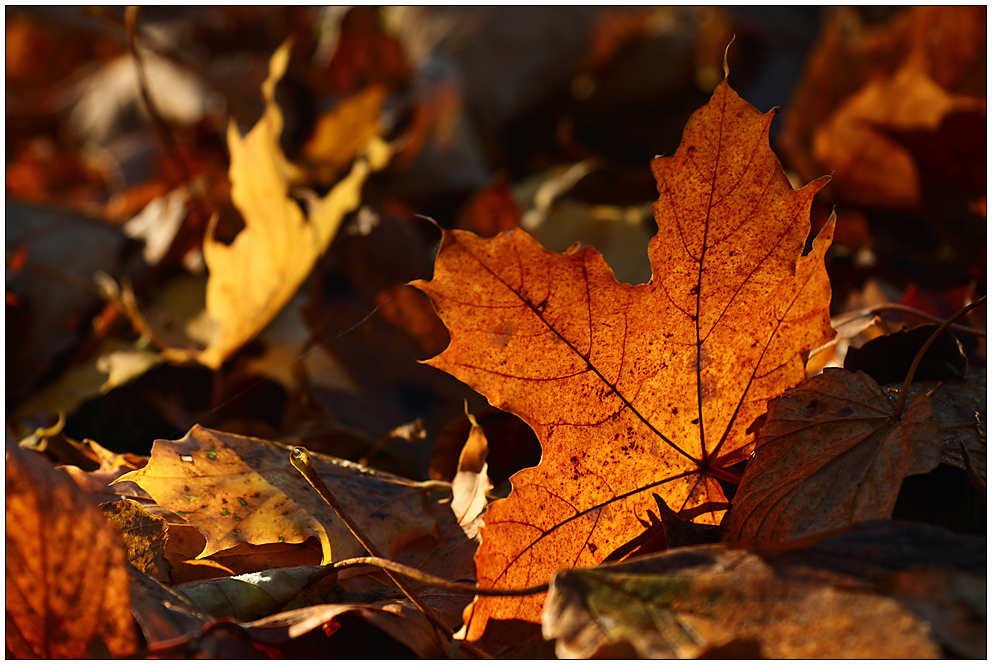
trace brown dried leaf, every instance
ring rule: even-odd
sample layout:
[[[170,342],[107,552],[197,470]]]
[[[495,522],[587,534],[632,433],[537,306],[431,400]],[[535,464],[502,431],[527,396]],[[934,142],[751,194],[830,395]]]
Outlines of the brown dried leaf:
[[[375,605],[354,603],[342,604],[327,604],[286,611],[245,625],[250,636],[261,642],[270,643],[295,639],[317,628],[331,624],[335,618],[347,614],[353,614],[404,644],[420,657],[430,659],[444,658],[448,655],[437,637],[437,632],[427,618],[406,599],[381,601]]]
[[[161,582],[168,582],[170,578],[169,565],[164,559],[168,528],[166,521],[162,518],[151,514],[135,501],[125,499],[102,506],[103,515],[119,527],[127,560],[140,571]]]
[[[108,523],[80,489],[64,474],[53,469],[38,455],[22,450],[8,442],[6,449],[5,510],[6,516],[6,555],[5,568],[6,602],[5,645],[8,656],[20,658],[65,658],[124,657],[137,648],[124,555],[117,529]]]
[[[910,152],[878,129],[937,131],[944,117],[955,111],[982,110],[985,101],[975,97],[952,95],[933,81],[928,72],[929,67],[917,58],[909,61],[888,79],[870,82],[838,108],[829,121],[814,132],[812,156],[827,169],[832,171],[846,200],[864,205],[899,207],[918,205],[923,200],[918,169]]]
[[[935,382],[914,382],[910,385],[907,398],[923,393],[929,395],[933,408],[933,418],[938,424],[942,441],[941,452],[941,462],[966,471],[971,466],[981,479],[987,479],[987,375],[985,370],[972,368],[964,379],[956,381]],[[901,385],[886,386],[886,391],[892,401],[897,399]]]
[[[722,524],[724,540],[741,541],[791,540],[847,527],[855,523],[890,518],[904,477],[928,472],[940,464],[940,436],[928,397],[917,394],[899,419],[893,418],[894,406],[876,382],[862,372],[855,374],[836,368],[826,368],[822,374],[770,403],[768,419],[762,427],[753,457],[746,468],[732,506]]]

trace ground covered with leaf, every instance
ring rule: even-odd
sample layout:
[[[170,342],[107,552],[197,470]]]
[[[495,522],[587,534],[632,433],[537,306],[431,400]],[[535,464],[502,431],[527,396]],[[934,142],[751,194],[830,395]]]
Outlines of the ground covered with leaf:
[[[392,658],[396,657],[855,658],[986,657],[986,8],[157,8],[6,10],[6,653],[8,657]]]

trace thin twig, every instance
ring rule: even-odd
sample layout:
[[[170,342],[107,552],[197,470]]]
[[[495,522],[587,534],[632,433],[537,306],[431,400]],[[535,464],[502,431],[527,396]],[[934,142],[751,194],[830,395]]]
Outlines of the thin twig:
[[[944,322],[927,340],[916,355],[906,377],[893,413],[893,418],[898,420],[901,416],[910,384],[920,363],[926,352],[939,337],[956,321],[972,310],[985,303],[987,296],[983,296],[960,310]]]
[[[251,114],[232,92],[227,89],[193,58],[174,44],[165,42],[155,34],[136,26],[135,33],[147,50],[190,72],[223,98],[226,109],[235,120],[250,117]],[[114,38],[119,38],[118,30],[126,29],[126,23],[111,11],[98,6],[82,8],[84,13],[105,23],[112,32]]]
[[[358,557],[344,560],[331,564],[336,569],[344,569],[359,566],[373,566],[405,576],[432,587],[458,594],[474,596],[512,597],[533,595],[548,591],[549,587],[547,583],[528,588],[510,589],[484,588],[469,584],[454,582],[437,577],[388,559],[374,557]]]
[[[151,98],[148,88],[148,84],[142,58],[137,47],[138,22],[139,6],[127,6],[125,13],[125,27],[127,38],[127,44],[135,64],[141,97],[150,118],[153,130],[161,145],[164,152],[176,166],[183,182],[190,182],[192,179],[190,171],[178,150],[170,127],[161,116]]]
[[[897,312],[906,313],[933,322],[940,323],[945,321],[940,317],[909,306],[897,303],[883,303],[838,315],[831,320],[831,325],[835,328],[857,319],[887,312]],[[959,324],[952,324],[951,328],[956,331],[967,333],[982,337],[988,336],[986,331]]]

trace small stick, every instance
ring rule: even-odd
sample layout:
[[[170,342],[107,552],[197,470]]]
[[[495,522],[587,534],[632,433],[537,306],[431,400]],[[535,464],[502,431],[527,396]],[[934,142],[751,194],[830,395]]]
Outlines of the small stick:
[[[918,309],[899,303],[884,303],[841,314],[831,320],[832,327],[836,327],[857,319],[885,312],[899,312],[909,314],[932,322],[941,323],[943,319]],[[955,330],[983,337],[987,335],[986,331],[955,323],[950,326]]]
[[[294,447],[291,452],[290,461],[293,467],[300,472],[314,489],[344,523],[359,542],[375,558],[385,560],[377,547],[342,508],[336,498],[316,472],[311,455],[307,449],[302,447]],[[440,619],[432,609],[423,602],[412,588],[398,575],[387,568],[383,568],[386,574],[417,608],[421,611],[440,633],[450,641],[454,640],[453,633]],[[487,654],[467,642],[460,642],[458,646],[479,657],[489,658]]]
[[[900,392],[899,398],[895,407],[893,414],[893,418],[897,420],[901,417],[902,411],[905,404],[907,393],[915,373],[926,352],[941,334],[956,321],[972,310],[985,303],[987,296],[983,296],[960,310],[942,324],[927,340],[916,355],[912,363]]]
[[[391,560],[372,556],[374,557],[358,557],[344,560],[331,564],[334,569],[343,569],[360,566],[373,566],[405,576],[432,587],[462,595],[507,597],[532,595],[548,591],[550,585],[546,583],[532,587],[517,589],[484,588],[469,584],[454,582],[425,573]]]
[[[169,125],[165,122],[151,98],[148,88],[148,84],[142,58],[137,47],[139,6],[128,6],[125,11],[125,26],[128,47],[135,64],[141,98],[149,115],[154,133],[159,140],[166,155],[175,165],[183,182],[190,182],[191,174],[176,145]]]

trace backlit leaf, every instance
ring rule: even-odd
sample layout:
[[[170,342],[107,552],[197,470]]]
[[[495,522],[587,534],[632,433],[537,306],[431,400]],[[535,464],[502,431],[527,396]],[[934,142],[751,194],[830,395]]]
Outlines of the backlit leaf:
[[[514,474],[511,496],[490,506],[476,560],[479,585],[518,588],[545,582],[559,568],[594,565],[642,531],[657,492],[676,512],[712,503],[695,521],[717,524],[725,497],[716,477],[730,477],[723,468],[746,459],[768,400],[804,379],[805,353],[832,337],[828,314],[830,290],[823,260],[834,226],[827,224],[808,256],[800,256],[809,230],[809,206],[825,179],[794,191],[768,145],[768,129],[775,113],[760,114],[723,81],[708,104],[692,115],[676,155],[653,161],[660,197],[654,208],[659,230],[648,247],[654,274],[650,283],[638,286],[617,283],[609,266],[595,249],[574,247],[563,255],[548,252],[521,229],[486,239],[461,231],[445,233],[432,281],[413,283],[431,297],[452,338],[447,350],[427,362],[455,376],[486,396],[493,406],[516,413],[535,430],[544,450],[540,466]],[[479,599],[466,612],[470,639],[478,640],[490,619],[538,621],[543,597]]]
[[[5,512],[5,571],[6,601],[5,646],[7,655],[19,658],[86,658],[129,655],[137,648],[124,554],[117,528],[107,522],[99,511],[67,475],[50,467],[41,456],[8,443],[6,449]]]

